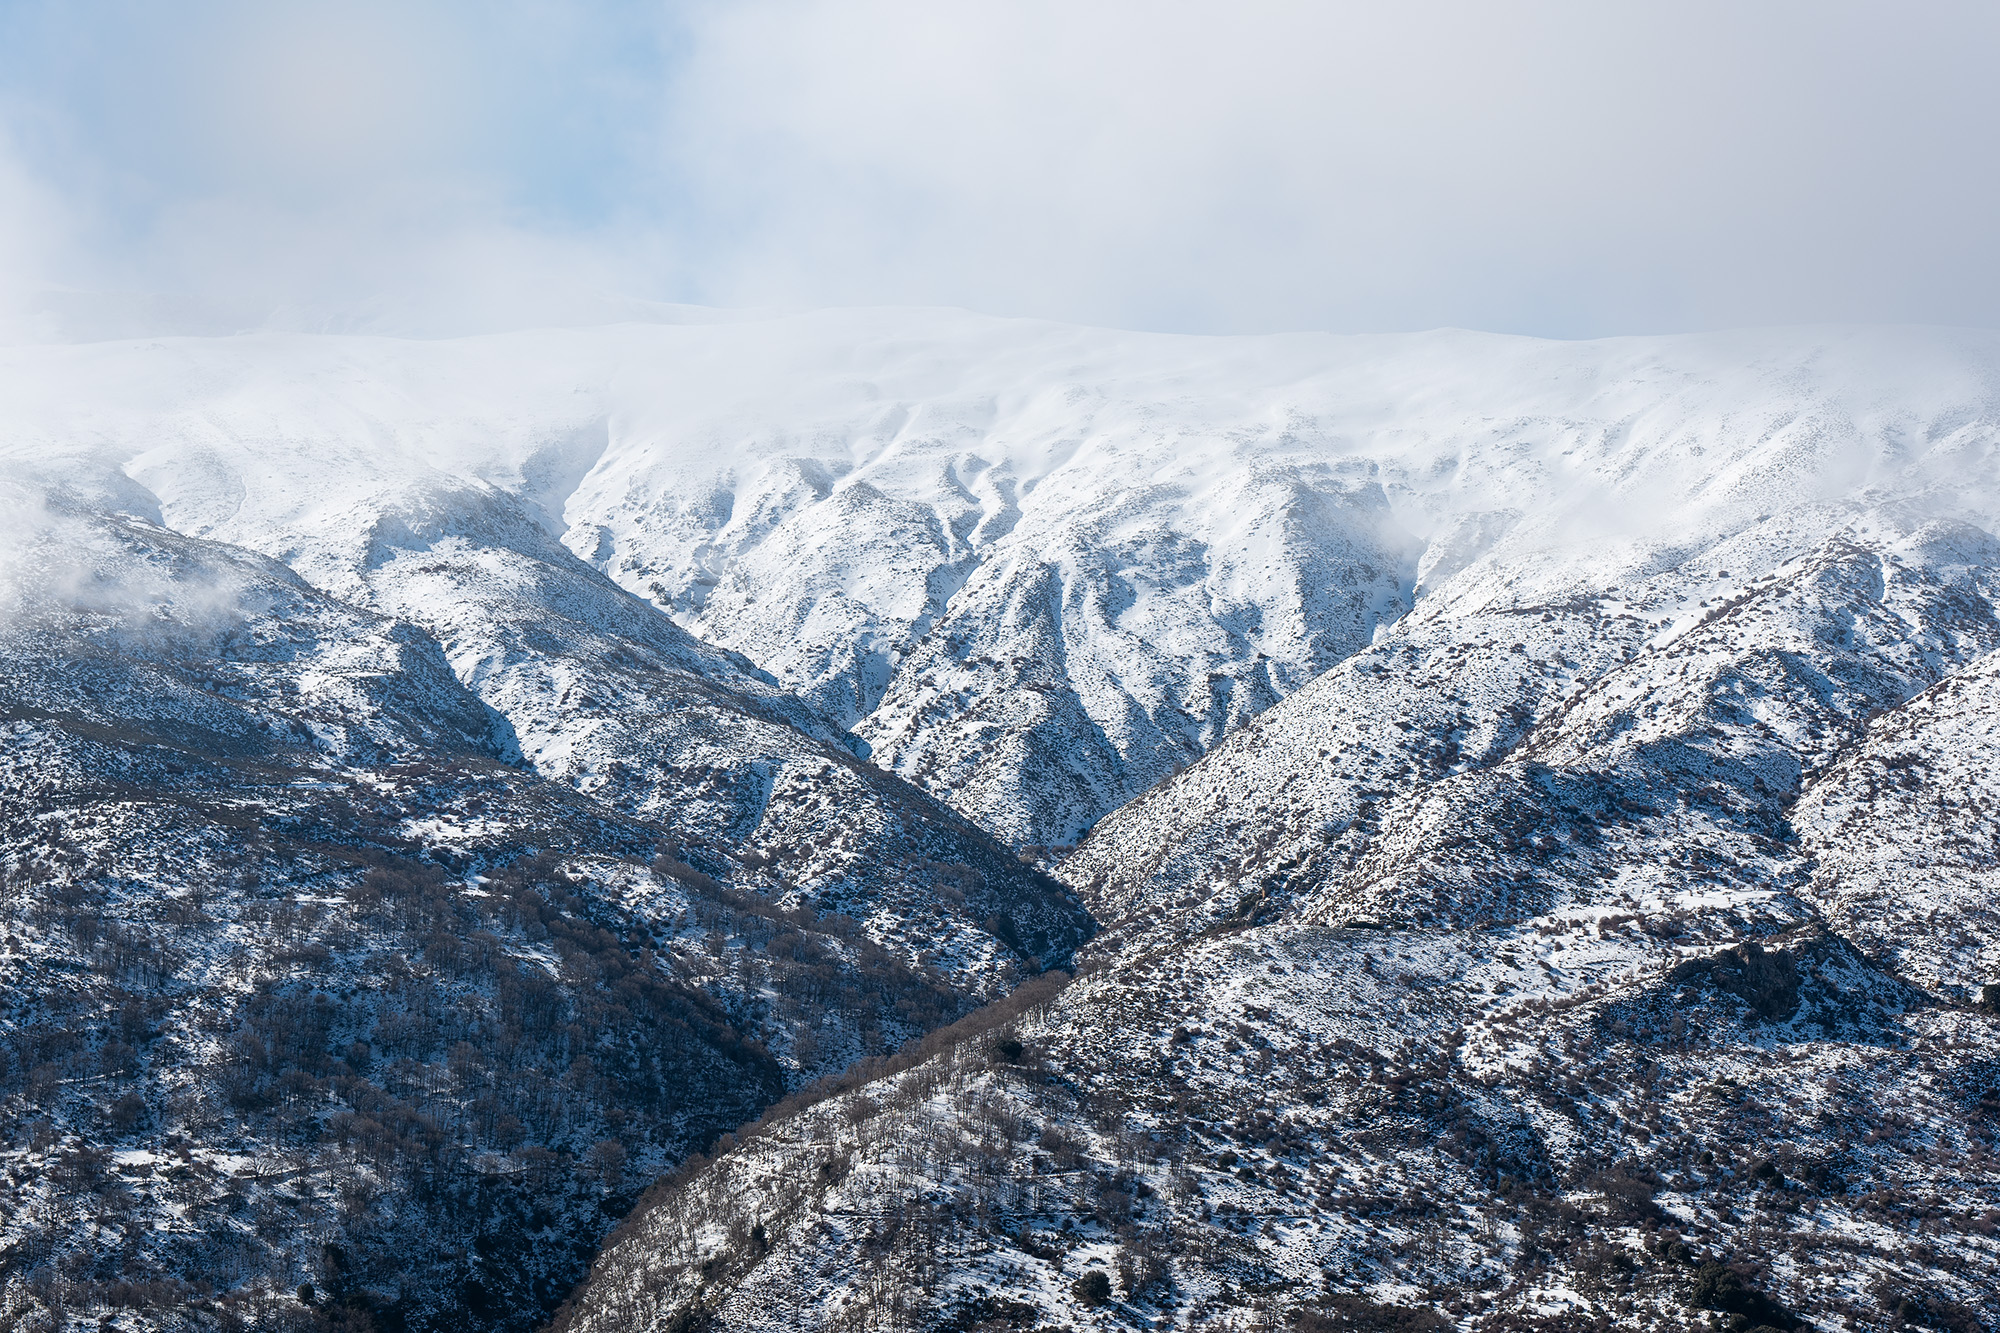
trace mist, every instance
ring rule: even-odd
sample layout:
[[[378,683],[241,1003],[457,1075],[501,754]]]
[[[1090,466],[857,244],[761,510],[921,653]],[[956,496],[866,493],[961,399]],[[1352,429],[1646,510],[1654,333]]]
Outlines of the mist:
[[[919,304],[1164,331],[1397,330],[1455,326],[1566,337],[1808,322],[1995,324],[2000,273],[1989,239],[1999,205],[2000,88],[1983,67],[2000,33],[2000,11],[1977,4],[1362,4],[1014,3],[937,7],[872,0],[560,6],[551,3],[67,5],[14,3],[0,17],[0,318],[15,340],[284,327],[440,334],[673,314],[658,303],[742,307]]]

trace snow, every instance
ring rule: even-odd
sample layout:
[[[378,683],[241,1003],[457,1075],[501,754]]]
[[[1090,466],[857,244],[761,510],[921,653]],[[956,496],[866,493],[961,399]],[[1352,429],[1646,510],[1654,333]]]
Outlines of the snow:
[[[892,766],[1014,843],[1063,843],[1349,653],[1472,563],[1512,552],[1514,601],[1647,573],[1670,551],[1785,514],[1825,530],[1848,498],[1880,490],[1961,518],[1995,514],[1993,335],[1929,330],[1804,330],[1566,344],[1454,332],[1381,338],[1145,336],[926,310],[873,310],[525,333],[442,341],[266,335],[0,350],[1,449],[19,464],[179,529],[277,555],[328,592],[368,600],[389,595],[371,569],[397,525],[415,524],[414,560],[458,539],[486,548],[460,557],[494,597],[535,576],[493,545],[498,502],[706,640],[744,653]],[[436,618],[442,592],[413,574],[402,610]],[[465,642],[455,661],[469,675],[492,644]]]
[[[1764,1281],[1804,1293],[1835,1237],[1882,1248],[1843,1263],[1823,1298],[1873,1302],[1869,1284],[1919,1282],[1969,1300],[1998,1255],[1958,1214],[1908,1257],[1876,1196],[1991,1193],[1991,1026],[1978,987],[2000,977],[1993,822],[2000,805],[2000,334],[1824,328],[1564,344],[1470,334],[1186,339],[896,309],[419,341],[273,335],[0,349],[0,470],[27,499],[0,547],[10,710],[0,754],[16,831],[121,861],[113,908],[140,914],[226,858],[227,834],[138,801],[96,799],[104,775],[298,823],[352,801],[464,877],[561,838],[566,884],[632,922],[667,973],[743,1016],[780,997],[744,937],[693,920],[718,877],[819,928],[828,966],[942,976],[967,1003],[998,996],[1085,937],[1078,894],[1102,926],[1068,991],[1012,1023],[1028,1059],[997,1060],[986,1034],[768,1125],[684,1181],[604,1255],[576,1310],[583,1327],[664,1326],[693,1308],[734,1329],[795,1327],[801,1291],[828,1322],[880,1312],[913,1273],[968,1320],[997,1292],[1075,1322],[1074,1275],[1172,1240],[1161,1282],[1121,1295],[1116,1317],[1212,1328],[1337,1275],[1374,1298],[1417,1300],[1433,1281],[1567,1319],[1625,1314],[1574,1258],[1535,1259],[1534,1227],[1562,1214],[1638,1264],[1649,1310],[1682,1319],[1687,1261],[1603,1194],[1612,1168],[1653,1172],[1658,1202],[1706,1257],[1782,1234]],[[134,771],[136,741],[170,725],[227,755],[283,756],[283,791],[244,795],[206,772]],[[230,919],[184,978],[226,998],[258,939]],[[73,947],[21,922],[4,958],[9,984],[52,977]],[[344,912],[333,870],[283,872],[286,902]],[[759,1029],[782,1060],[817,1032],[851,1058],[859,1033],[804,1022]],[[1763,1152],[1821,1173],[1809,1194],[1745,1182]],[[563,957],[523,935],[503,951],[560,980]],[[450,793],[400,763],[473,764]]]

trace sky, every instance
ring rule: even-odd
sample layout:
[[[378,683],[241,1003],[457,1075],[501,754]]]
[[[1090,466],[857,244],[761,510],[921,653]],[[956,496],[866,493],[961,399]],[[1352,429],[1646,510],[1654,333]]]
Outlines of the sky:
[[[179,0],[0,0],[0,328],[46,336],[278,324],[439,334],[618,317],[649,301],[766,309],[914,303],[1169,332],[1386,331],[1452,326],[1565,338],[1808,322],[2000,324],[1999,4],[1758,0],[1591,3],[1101,0],[741,0],[647,4],[619,0]]]

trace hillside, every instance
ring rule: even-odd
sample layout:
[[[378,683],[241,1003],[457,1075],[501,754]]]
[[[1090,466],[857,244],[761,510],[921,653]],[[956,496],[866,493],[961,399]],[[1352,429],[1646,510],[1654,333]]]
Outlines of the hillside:
[[[57,481],[168,524],[274,555],[335,596],[361,598],[377,542],[416,552],[496,502],[706,641],[733,650],[864,744],[877,763],[923,785],[1011,844],[1063,844],[1352,652],[1496,546],[1528,558],[1509,566],[1557,601],[1576,585],[1609,586],[1685,541],[1717,542],[1775,514],[1884,489],[1970,521],[1993,510],[1994,342],[1989,335],[1929,330],[1805,330],[1568,344],[1452,332],[1395,337],[1200,338],[1129,334],[935,311],[883,310],[548,331],[444,341],[269,335],[0,350],[4,451]]]
[[[2000,1024],[1994,706],[2000,631],[2000,339],[1940,330],[1797,330],[1568,344],[1450,332],[1395,338],[1170,338],[917,311],[851,311],[416,341],[270,335],[0,349],[6,772],[6,1311],[163,1322],[525,1328],[602,1329],[1260,1327],[1483,1330],[1717,1326],[1975,1328],[1999,1319]]]
[[[1955,530],[1921,545],[1937,563],[1888,579],[1858,546],[1816,552],[1681,637],[1626,654],[1615,637],[1586,684],[1538,707],[1511,666],[1502,676],[1518,734],[1456,749],[1450,719],[1496,684],[1407,664],[1354,662],[1276,707],[1180,778],[1116,815],[1069,861],[1108,930],[1088,949],[1081,980],[1019,1016],[999,1011],[911,1069],[841,1089],[656,1192],[603,1255],[561,1328],[670,1327],[691,1312],[718,1328],[1228,1327],[1541,1329],[1687,1327],[1691,1309],[1779,1328],[1984,1328],[1996,1315],[2000,1169],[2000,946],[1988,887],[1995,856],[1987,685],[1995,665],[1990,566],[1953,561],[1990,543]]]
[[[520,727],[461,683],[445,648],[422,629],[328,597],[270,559],[133,520],[56,509],[18,515],[0,649],[0,841],[5,841],[0,1074],[5,1079],[4,1296],[12,1315],[127,1307],[152,1317],[266,1320],[270,1297],[308,1284],[400,1328],[534,1328],[577,1279],[600,1237],[648,1179],[813,1077],[890,1049],[963,1012],[1082,939],[1089,922],[1067,895],[928,799],[768,716],[771,706],[647,660],[637,642],[617,664],[626,707],[669,711],[672,739],[786,756],[755,845],[726,823],[727,786],[655,765],[686,756],[652,734],[593,736],[603,761],[647,776],[646,799],[542,776],[520,761]]]

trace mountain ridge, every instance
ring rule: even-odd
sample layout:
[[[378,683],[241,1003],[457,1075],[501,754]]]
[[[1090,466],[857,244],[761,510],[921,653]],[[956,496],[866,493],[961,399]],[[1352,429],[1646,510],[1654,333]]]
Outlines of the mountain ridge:
[[[1566,345],[1468,334],[1191,340],[904,310],[420,342],[273,336],[0,350],[0,467],[62,530],[0,547],[7,603],[10,1040],[10,1312],[131,1307],[147,1318],[526,1327],[550,1311],[647,1176],[686,1161],[629,1218],[565,1309],[564,1327],[1240,1327],[1683,1328],[1690,1308],[1778,1327],[1969,1327],[1994,1316],[1992,1216],[1951,1202],[1994,1188],[1993,689],[2000,611],[2000,339],[1956,330],[1791,330]],[[100,1216],[156,1220],[161,1238],[91,1259]],[[125,717],[206,719],[169,737]]]
[[[1877,477],[1948,512],[1993,510],[1993,495],[1951,494],[1949,476],[1991,475],[1990,445],[1976,427],[1995,411],[1992,337],[1958,330],[1782,331],[1565,344],[1451,332],[1372,339],[1306,335],[1243,339],[1133,335],[937,312],[862,310],[692,326],[502,335],[440,343],[279,336],[11,350],[16,447],[58,454],[67,485],[94,471],[108,491],[155,474],[180,525],[276,553],[337,592],[354,573],[356,478],[394,498],[412,486],[489,487],[554,528],[574,552],[702,637],[745,652],[907,777],[919,778],[1012,843],[1061,843],[1352,651],[1494,542],[1562,541],[1570,526],[1616,539],[1769,503],[1774,476],[1839,497]],[[37,400],[75,374],[118,383]],[[1048,680],[1026,667],[1061,661]]]

